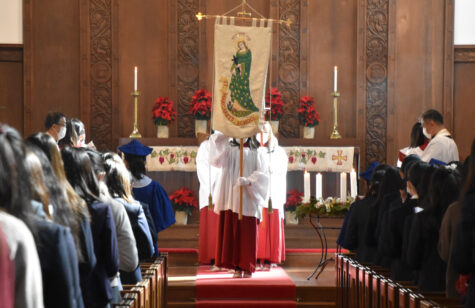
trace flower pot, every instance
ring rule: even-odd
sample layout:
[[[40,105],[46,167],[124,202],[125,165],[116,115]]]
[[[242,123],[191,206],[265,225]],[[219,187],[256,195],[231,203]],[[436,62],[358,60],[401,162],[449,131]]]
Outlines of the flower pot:
[[[169,136],[169,127],[165,125],[157,125],[157,138],[168,138]]]
[[[298,218],[296,216],[296,212],[294,211],[285,211],[285,220],[286,224],[290,224],[297,225],[298,223]]]
[[[279,122],[278,120],[274,121],[271,120],[270,123],[272,130],[272,131],[274,135],[278,133],[279,126]]]
[[[207,120],[200,120],[196,119],[195,122],[195,135],[198,136],[198,133],[206,134],[207,128]]]
[[[178,225],[185,225],[187,224],[187,220],[188,216],[187,212],[183,211],[175,211],[175,217],[176,221],[175,224]]]
[[[314,137],[315,131],[315,127],[308,127],[304,126],[303,133],[305,139],[313,139]]]

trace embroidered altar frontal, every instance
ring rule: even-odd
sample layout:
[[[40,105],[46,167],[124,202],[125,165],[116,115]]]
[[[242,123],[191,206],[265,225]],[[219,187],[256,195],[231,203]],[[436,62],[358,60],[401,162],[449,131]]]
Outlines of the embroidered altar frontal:
[[[319,172],[349,172],[353,169],[354,151],[354,147],[296,147],[283,147],[288,157],[288,171],[304,170]],[[147,167],[148,171],[177,171],[196,172],[196,155],[199,147],[179,146],[165,147],[155,146],[151,155],[147,155]],[[272,154],[270,158],[272,161]]]

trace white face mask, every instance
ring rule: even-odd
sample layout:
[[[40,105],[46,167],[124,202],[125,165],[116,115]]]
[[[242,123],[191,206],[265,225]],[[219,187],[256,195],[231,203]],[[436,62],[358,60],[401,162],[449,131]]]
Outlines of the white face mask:
[[[424,136],[428,139],[431,139],[431,134],[428,133],[425,127],[423,127],[423,132]]]
[[[58,134],[58,140],[59,140],[63,139],[66,133],[66,127],[64,126],[62,126],[59,131]]]

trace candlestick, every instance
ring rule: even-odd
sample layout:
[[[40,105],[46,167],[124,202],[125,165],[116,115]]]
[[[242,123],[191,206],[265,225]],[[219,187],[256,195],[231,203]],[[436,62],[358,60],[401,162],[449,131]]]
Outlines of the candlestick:
[[[338,131],[338,118],[337,114],[338,104],[338,98],[340,95],[340,93],[338,92],[334,92],[332,93],[333,99],[334,119],[334,122],[332,134],[331,133],[330,139],[340,139],[342,138],[339,132]]]
[[[310,200],[310,175],[306,170],[304,173],[304,198],[303,202],[309,202]]]
[[[347,196],[347,176],[345,172],[341,172],[343,173],[340,173],[340,198],[341,202],[346,202]]]
[[[129,138],[140,138],[142,137],[138,130],[138,124],[137,117],[138,109],[137,111],[138,100],[138,96],[140,96],[140,92],[139,92],[135,90],[135,91],[131,93],[134,99],[134,126],[133,131],[129,136]]]
[[[138,69],[136,65],[134,68],[134,92],[138,91],[137,90],[137,77]]]
[[[357,194],[357,177],[356,173],[354,169],[353,168],[350,174],[350,194],[352,198],[356,198]]]
[[[337,66],[334,66],[334,92],[337,92],[337,77],[338,71]]]
[[[317,173],[316,176],[316,199],[318,200],[322,199],[322,175],[321,173]]]

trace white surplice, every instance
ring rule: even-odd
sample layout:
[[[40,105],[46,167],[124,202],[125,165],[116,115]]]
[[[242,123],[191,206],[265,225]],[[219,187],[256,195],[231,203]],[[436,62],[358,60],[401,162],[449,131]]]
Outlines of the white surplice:
[[[284,205],[286,201],[287,192],[287,188],[286,184],[287,176],[288,158],[286,153],[284,149],[276,144],[269,154],[269,147],[260,147],[259,150],[267,158],[269,166],[268,170],[270,190],[270,195],[272,202],[272,209],[278,209],[280,218],[284,218]],[[262,207],[268,208],[268,198],[262,205]]]
[[[210,165],[210,144],[209,140],[204,140],[201,144],[197,152],[196,161],[197,174],[199,181],[200,185],[199,192],[199,210],[209,205],[209,194],[211,193],[214,202],[215,197],[214,195],[215,189],[219,179],[221,173],[221,169],[215,167]]]
[[[239,201],[240,197],[239,188],[236,184],[237,180],[240,176],[240,150],[238,146],[231,146],[228,137],[221,134],[215,134],[210,137],[211,164],[216,167],[221,169],[221,176],[216,187],[214,212],[218,213],[221,211],[231,210],[235,213],[239,213]],[[268,178],[267,174],[268,166],[267,159],[262,151],[252,150],[248,147],[244,147],[243,152],[243,176],[250,181],[250,185],[243,186],[242,203],[242,215],[252,217],[261,218],[262,205],[268,197]]]
[[[428,162],[432,159],[436,159],[442,161],[446,163],[459,160],[459,155],[457,146],[447,129],[442,129],[432,138],[423,152],[420,156],[422,160]]]

